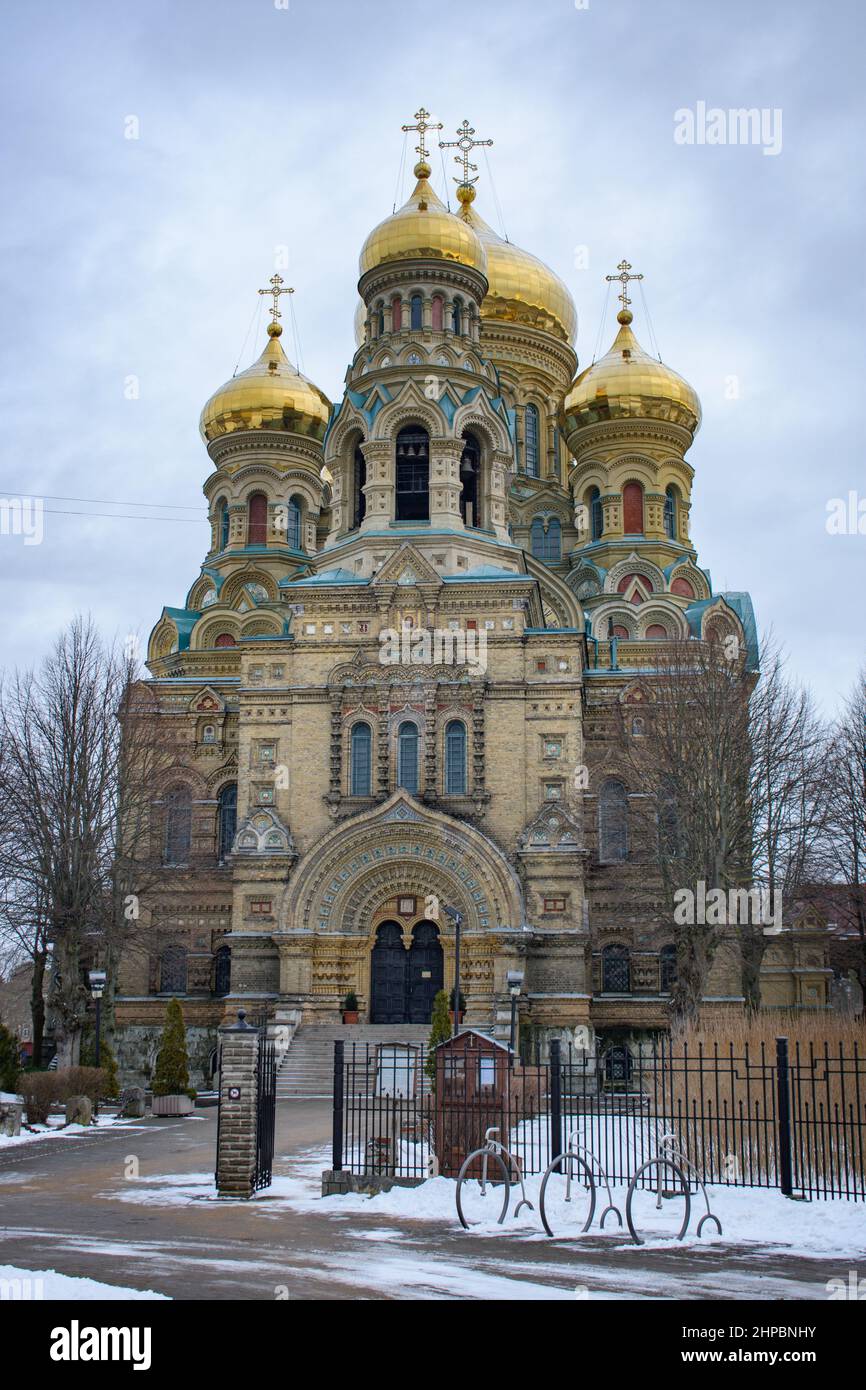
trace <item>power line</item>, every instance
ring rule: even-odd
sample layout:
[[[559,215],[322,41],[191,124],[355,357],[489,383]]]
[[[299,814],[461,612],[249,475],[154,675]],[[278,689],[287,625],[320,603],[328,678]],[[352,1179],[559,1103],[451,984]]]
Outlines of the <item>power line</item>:
[[[43,500],[52,500],[69,501],[82,504],[116,506],[130,506],[140,508],[157,508],[169,510],[191,510],[198,511],[202,508],[200,504],[165,504],[154,502],[143,503],[127,500],[105,499],[95,499],[33,493],[28,490],[14,490],[6,489],[7,496],[37,496]],[[193,519],[191,518],[165,518],[169,519]]]

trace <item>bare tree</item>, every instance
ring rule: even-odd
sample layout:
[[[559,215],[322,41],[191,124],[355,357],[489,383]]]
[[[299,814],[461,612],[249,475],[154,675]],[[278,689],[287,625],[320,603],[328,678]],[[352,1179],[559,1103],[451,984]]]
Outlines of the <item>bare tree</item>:
[[[58,1054],[63,1065],[75,1061],[87,1005],[86,966],[97,961],[110,969],[111,983],[118,944],[136,925],[135,899],[144,886],[148,861],[150,788],[162,755],[155,727],[136,681],[136,656],[103,643],[90,619],[77,618],[60,637],[39,671],[13,675],[4,693],[0,722],[3,756],[0,765],[0,793],[6,821],[2,858],[6,927],[34,961],[34,1039],[41,1024],[42,983],[36,977],[52,949],[51,1003]]]
[[[819,872],[820,848],[828,817],[827,730],[816,711],[810,692],[788,678],[784,658],[770,637],[762,646],[759,680],[751,696],[749,710],[750,763],[749,774],[749,800],[752,822],[752,881],[772,895],[775,923],[790,921],[794,907]],[[739,923],[743,971],[743,986],[747,1004],[752,1010],[760,1007],[760,970],[769,938],[763,923],[748,919]]]
[[[738,647],[729,648],[723,643],[680,640],[661,647],[646,686],[650,699],[642,708],[645,736],[634,738],[625,720],[622,734],[625,754],[633,770],[633,783],[641,794],[634,803],[648,857],[654,864],[661,886],[662,910],[672,925],[677,954],[677,977],[671,1000],[672,1027],[676,1030],[696,1020],[726,924],[699,911],[700,899],[721,890],[724,894],[748,881],[751,855],[751,826],[748,802],[749,768],[749,698],[755,679]],[[677,912],[683,894],[693,894],[694,912]]]
[[[860,946],[858,976],[866,995],[866,668],[861,672],[840,716],[831,729],[828,760],[829,768],[828,804],[824,850],[827,877],[845,888],[843,914],[845,924],[853,926],[858,933]]]

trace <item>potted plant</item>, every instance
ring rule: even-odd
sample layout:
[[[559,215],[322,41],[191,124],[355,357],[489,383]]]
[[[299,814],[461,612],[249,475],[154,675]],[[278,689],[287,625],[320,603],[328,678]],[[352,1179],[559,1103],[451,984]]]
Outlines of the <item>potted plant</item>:
[[[343,1024],[357,1024],[359,1020],[359,1008],[357,996],[353,991],[348,991],[344,999],[342,1009],[342,1020]]]
[[[191,1113],[196,1093],[189,1085],[189,1076],[185,1029],[181,1005],[177,999],[172,999],[167,1006],[166,1018],[152,1084],[153,1097],[151,1113],[155,1116],[177,1116]]]
[[[457,1019],[458,1025],[462,1023],[464,1018],[466,1005],[465,997],[461,989],[459,995],[458,1012]],[[455,990],[452,989],[449,1000],[449,1017],[453,1027],[455,1019]]]

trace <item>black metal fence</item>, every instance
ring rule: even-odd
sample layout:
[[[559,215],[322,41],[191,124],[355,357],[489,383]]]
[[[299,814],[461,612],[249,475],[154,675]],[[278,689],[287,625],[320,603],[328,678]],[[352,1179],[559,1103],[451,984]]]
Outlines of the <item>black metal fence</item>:
[[[334,1044],[333,1167],[355,1173],[418,1180],[437,1173],[455,1177],[463,1158],[483,1141],[485,1128],[493,1127],[528,1175],[541,1173],[573,1135],[596,1155],[613,1182],[626,1183],[641,1164],[656,1154],[662,1136],[670,1132],[706,1183],[777,1188],[787,1195],[866,1200],[866,1058],[859,1049],[792,1047],[781,1037],[773,1047],[690,1049],[663,1038],[634,1052],[614,1046],[595,1056],[563,1049],[554,1041],[547,1060],[524,1064],[494,1044],[470,1058],[447,1057],[434,1084],[427,1074],[424,1050],[410,1045]]]
[[[275,1045],[260,1038],[257,1060],[256,1155],[252,1189],[259,1190],[271,1185],[274,1148],[276,1104],[276,1080],[277,1070]]]

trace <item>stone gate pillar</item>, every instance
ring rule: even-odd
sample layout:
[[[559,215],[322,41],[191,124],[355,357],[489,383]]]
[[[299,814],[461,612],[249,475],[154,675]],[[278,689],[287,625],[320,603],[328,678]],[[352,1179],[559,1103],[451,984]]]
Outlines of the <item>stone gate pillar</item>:
[[[248,1198],[253,1195],[256,1154],[257,1112],[257,1069],[260,1033],[245,1022],[245,1010],[238,1010],[238,1023],[219,1028],[221,1048],[220,1097],[216,1166],[216,1186],[220,1196]]]

